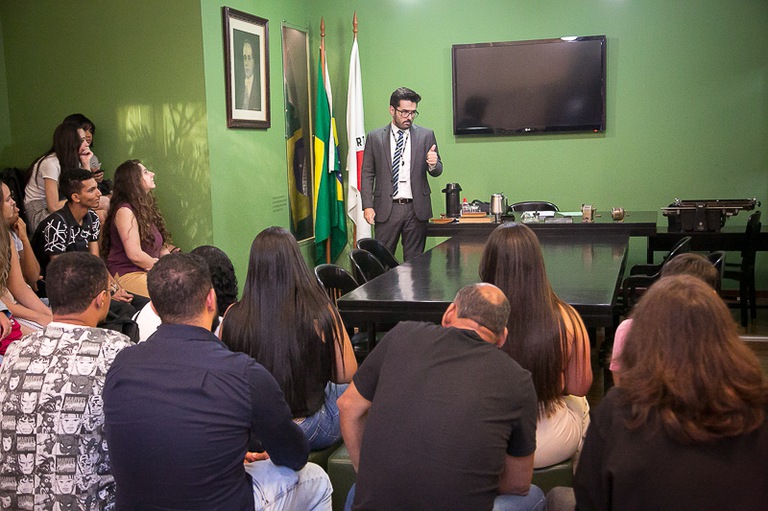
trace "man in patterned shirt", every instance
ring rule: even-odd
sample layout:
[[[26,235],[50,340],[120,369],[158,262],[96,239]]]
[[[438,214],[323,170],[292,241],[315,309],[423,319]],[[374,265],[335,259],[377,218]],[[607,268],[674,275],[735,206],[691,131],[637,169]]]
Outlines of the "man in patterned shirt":
[[[33,237],[32,246],[41,268],[41,274],[45,277],[47,264],[56,256],[68,252],[88,252],[99,256],[98,241],[100,230],[100,220],[94,211],[98,206],[101,193],[91,171],[83,169],[64,169],[60,179],[60,190],[67,202],[62,208],[46,217],[38,226]]]
[[[110,305],[109,276],[103,260],[86,252],[64,253],[49,264],[48,271],[48,294],[54,320],[42,330],[26,336],[9,347],[0,369],[0,502],[0,510],[6,503],[13,509],[56,509],[106,510],[114,507],[114,481],[109,469],[108,453],[103,433],[104,420],[102,394],[106,373],[120,350],[132,344],[126,336],[114,331],[94,327],[105,318]]]

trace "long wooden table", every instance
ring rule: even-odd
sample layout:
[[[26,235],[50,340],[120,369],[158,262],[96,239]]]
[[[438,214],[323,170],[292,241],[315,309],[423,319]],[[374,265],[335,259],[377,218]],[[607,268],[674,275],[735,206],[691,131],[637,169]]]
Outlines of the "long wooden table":
[[[418,320],[439,323],[443,314],[459,289],[466,285],[480,281],[478,270],[486,237],[458,236],[446,241],[408,262],[404,263],[338,299],[338,308],[347,326],[361,326],[371,323],[393,323],[405,320]],[[582,235],[548,234],[537,230],[542,247],[548,276],[556,293],[579,312],[588,327],[612,327],[614,319],[613,311],[626,260],[628,236],[607,235],[588,240]]]

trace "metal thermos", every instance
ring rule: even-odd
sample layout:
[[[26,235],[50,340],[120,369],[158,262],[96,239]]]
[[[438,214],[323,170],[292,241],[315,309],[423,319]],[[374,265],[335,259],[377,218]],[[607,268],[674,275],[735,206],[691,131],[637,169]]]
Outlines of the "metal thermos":
[[[490,200],[490,205],[489,212],[494,216],[497,223],[500,221],[502,215],[506,213],[507,206],[506,205],[506,197],[502,194],[492,194]]]
[[[446,210],[445,217],[459,218],[461,215],[460,193],[462,189],[458,183],[448,183],[442,192],[446,194]]]

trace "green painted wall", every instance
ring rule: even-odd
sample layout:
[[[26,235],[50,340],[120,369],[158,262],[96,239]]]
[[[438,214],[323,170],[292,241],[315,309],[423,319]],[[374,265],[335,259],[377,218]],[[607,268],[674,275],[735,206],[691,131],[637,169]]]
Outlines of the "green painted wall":
[[[308,21],[304,1],[270,0],[257,2],[245,0],[221,1],[201,0],[201,7],[204,50],[204,75],[206,88],[208,136],[212,200],[214,205],[212,216],[215,243],[231,257],[241,283],[244,282],[251,241],[263,228],[274,225],[289,227],[287,174],[282,66],[281,25],[283,20],[295,27],[308,27]],[[268,19],[270,74],[271,127],[267,129],[227,129],[226,123],[225,77],[222,9],[223,5]],[[311,241],[302,247],[306,254],[311,246]]]
[[[5,53],[5,74],[12,143],[2,148],[0,165],[26,168],[39,155],[50,147],[54,128],[68,113],[83,112],[97,124],[94,148],[109,176],[120,163],[130,158],[138,158],[157,173],[157,197],[175,241],[185,249],[213,240],[204,77],[202,73],[203,43],[200,31],[200,11],[198,3],[182,0],[163,1],[161,5],[151,0],[134,0],[130,2],[86,2],[70,0],[4,0],[0,5],[0,17]]]
[[[9,117],[9,110],[7,84],[5,68],[5,56],[3,40],[2,23],[0,23],[0,160],[2,160],[2,155],[11,146],[11,133]]]
[[[756,196],[768,202],[768,2],[753,0],[722,1],[614,0],[549,0],[543,3],[526,0],[489,0],[451,4],[449,9],[442,0],[381,0],[373,3],[350,0],[313,0],[312,11],[324,14],[328,28],[327,46],[333,53],[329,60],[337,96],[345,97],[353,11],[357,10],[367,130],[388,123],[388,96],[395,87],[405,84],[423,94],[418,122],[435,129],[445,166],[444,175],[433,181],[433,203],[437,211],[444,211],[444,196],[434,192],[448,182],[459,182],[469,198],[487,199],[492,192],[505,192],[511,200],[550,199],[568,211],[590,202],[604,211],[615,205],[633,209],[656,209],[676,198]],[[457,137],[452,134],[451,44],[546,38],[573,35],[606,34],[608,67],[607,126],[606,134],[508,137]]]
[[[147,0],[108,2],[61,0],[5,0],[0,3],[0,20],[5,70],[0,77],[0,115],[8,108],[7,120],[0,120],[0,166],[26,166],[50,145],[52,129],[68,112],[83,111],[99,125],[95,150],[109,170],[128,157],[140,157],[158,172],[158,196],[173,233],[185,248],[212,241],[231,255],[242,281],[250,243],[256,233],[268,225],[288,225],[280,28],[282,22],[310,29],[310,69],[315,73],[321,16],[325,18],[329,65],[344,155],[345,105],[352,14],[358,12],[367,129],[388,123],[387,98],[395,87],[406,84],[423,94],[420,122],[436,130],[445,164],[445,175],[432,181],[435,211],[445,209],[441,190],[446,182],[460,182],[470,200],[505,191],[510,200],[547,198],[570,210],[587,201],[604,211],[614,205],[632,209],[657,209],[675,198],[768,196],[768,3],[762,0],[597,0],[532,2],[528,0],[499,0],[447,5],[443,0],[261,0],[177,0],[158,3]],[[600,135],[459,138],[451,135],[451,44],[544,38],[571,34],[608,36],[608,131]],[[226,129],[221,7],[225,5],[269,19],[272,125],[267,131]],[[745,214],[731,221],[743,224]]]

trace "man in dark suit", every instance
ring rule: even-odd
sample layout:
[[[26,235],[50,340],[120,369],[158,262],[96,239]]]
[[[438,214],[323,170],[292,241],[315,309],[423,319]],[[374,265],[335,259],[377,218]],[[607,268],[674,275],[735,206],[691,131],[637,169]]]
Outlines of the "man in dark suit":
[[[417,106],[421,99],[420,95],[408,88],[402,87],[393,92],[390,99],[391,124],[368,133],[363,159],[361,188],[362,204],[366,221],[375,226],[375,237],[383,243],[394,253],[402,233],[404,260],[409,260],[424,251],[427,223],[432,214],[430,188],[426,173],[436,178],[443,170],[433,130],[413,125],[413,121],[418,115]]]
[[[237,96],[237,109],[258,110],[261,108],[260,86],[259,78],[254,73],[255,68],[259,65],[259,58],[258,54],[254,55],[254,47],[250,40],[246,39],[243,44],[243,57],[244,73],[242,85],[238,87]]]

